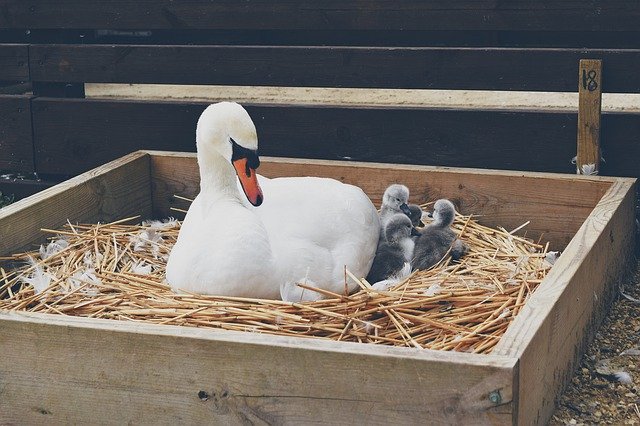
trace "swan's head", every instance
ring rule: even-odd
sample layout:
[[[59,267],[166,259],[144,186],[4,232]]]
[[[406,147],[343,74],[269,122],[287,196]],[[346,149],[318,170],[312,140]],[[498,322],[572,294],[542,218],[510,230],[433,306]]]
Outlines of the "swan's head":
[[[384,208],[388,208],[396,212],[402,212],[409,216],[410,211],[407,205],[409,197],[409,189],[405,185],[397,184],[393,184],[388,187],[385,191],[383,195],[382,206]]]
[[[434,207],[433,213],[431,215],[435,221],[433,223],[437,226],[446,227],[450,226],[453,222],[455,217],[455,207],[452,202],[446,199],[440,199],[435,202]]]
[[[385,237],[388,242],[398,242],[413,235],[414,236],[419,235],[419,234],[412,224],[411,219],[404,214],[398,213],[391,217],[385,228]]]
[[[219,154],[233,165],[247,199],[255,206],[262,204],[263,195],[256,177],[256,170],[260,163],[257,152],[258,142],[255,126],[249,115],[241,105],[233,102],[221,102],[208,106],[202,113],[198,121],[196,131],[196,140],[199,160],[215,153]]]

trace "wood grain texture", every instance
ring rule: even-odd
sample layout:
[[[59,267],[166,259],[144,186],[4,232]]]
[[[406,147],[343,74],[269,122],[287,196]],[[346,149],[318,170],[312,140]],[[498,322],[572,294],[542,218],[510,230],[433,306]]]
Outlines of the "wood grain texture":
[[[473,110],[513,112],[567,112],[578,113],[578,92],[493,91],[481,90],[349,88],[206,85],[160,84],[86,83],[85,88],[85,97],[95,99],[165,102],[171,101],[197,103],[210,103],[224,101],[234,101],[242,104],[263,105],[286,105],[355,108],[417,109],[446,110]],[[602,101],[602,112],[609,113],[640,114],[640,94],[618,93],[604,93]]]
[[[493,353],[520,358],[521,367],[519,379],[521,392],[519,400],[517,421],[522,424],[545,424],[552,414],[556,400],[571,377],[587,344],[593,336],[605,314],[610,302],[617,291],[619,281],[629,266],[633,257],[635,240],[634,223],[635,191],[635,179],[621,179],[614,182],[584,223],[546,278],[526,304],[520,313],[496,347]]]
[[[544,241],[550,241],[554,250],[563,249],[571,239],[611,184],[612,179],[595,177],[590,178],[565,175],[466,169],[453,169],[422,166],[412,166],[262,157],[258,172],[267,177],[290,176],[312,176],[331,177],[358,186],[363,189],[376,205],[380,204],[383,192],[390,183],[401,183],[410,187],[411,201],[417,203],[432,201],[442,197],[452,199],[462,213],[479,215],[482,223],[491,226],[502,226],[510,230],[527,221],[532,221],[527,227],[528,233],[533,239],[543,235]],[[194,154],[165,153],[151,152],[154,214],[160,217],[172,215],[180,217],[171,207],[186,209],[189,204],[173,197],[177,195],[193,198],[199,192],[199,174]]]
[[[600,169],[601,152],[600,144],[602,90],[602,60],[585,59],[579,61],[579,95],[576,166],[578,174],[598,174]],[[593,167],[593,172],[588,171],[589,167]]]
[[[106,3],[96,0],[67,0],[63,1],[43,0],[5,0],[0,18],[0,26],[5,28],[126,29],[275,29],[334,30],[347,29],[370,30],[482,30],[613,31],[636,30],[640,12],[634,0],[597,0],[589,2],[553,0],[542,3],[530,0],[514,0],[499,2],[492,0],[469,0],[453,2],[440,0],[421,1],[417,0],[364,2],[355,0],[301,1],[289,1],[253,0],[247,3],[228,0],[215,1],[195,0],[176,2],[165,0],[122,1]]]
[[[445,48],[421,47],[379,47],[203,46],[87,45],[58,44],[53,45],[34,45],[30,47],[31,69],[33,81],[103,83],[158,83],[281,86],[416,88],[495,90],[575,91],[575,67],[581,58],[600,58],[607,63],[607,92],[640,92],[640,82],[633,71],[640,68],[640,50],[565,49]]]
[[[245,106],[253,118],[261,143],[261,155],[380,162],[563,172],[571,173],[575,170],[569,161],[575,154],[575,114],[477,111],[435,111],[416,109],[323,108],[288,106]],[[53,99],[39,98],[33,101],[34,128],[37,170],[41,173],[79,173],[137,149],[195,151],[195,123],[206,104],[168,103],[153,103],[125,101]]]
[[[145,151],[150,153],[153,213],[155,217],[176,217],[180,219],[184,219],[184,213],[172,209],[188,210],[190,203],[174,196],[179,196],[194,199],[199,192],[200,188],[199,170],[195,153],[160,151]],[[261,157],[261,164],[264,165],[265,157]]]
[[[254,334],[36,314],[0,313],[0,354],[4,360],[0,369],[0,424],[22,423],[73,424],[98,422],[105,424],[342,424],[350,422],[380,425],[422,423],[426,417],[436,423],[512,424],[512,381],[518,367],[511,358],[438,352],[260,335]],[[488,400],[488,393],[499,391],[503,402],[496,406]]]
[[[0,81],[22,82],[29,80],[29,64],[28,45],[24,44],[0,44]]]
[[[75,223],[86,220],[90,223],[111,221],[135,215],[151,216],[149,157],[143,153],[134,153],[73,178],[8,206],[0,210],[0,253],[6,254],[15,253],[26,248],[33,248],[32,244],[42,242],[45,236],[41,228],[57,229],[68,221]]]
[[[0,95],[0,170],[27,172],[34,172],[34,151],[31,124],[31,97],[20,95]]]
[[[360,186],[377,202],[388,183],[399,180],[407,184],[419,202],[446,194],[456,202],[464,213],[481,213],[483,223],[530,220],[533,234],[543,226],[551,227],[557,242],[576,234],[540,288],[530,300],[496,349],[498,356],[415,350],[218,331],[36,314],[0,313],[0,354],[6,362],[0,365],[0,423],[41,422],[60,424],[92,422],[97,418],[109,423],[222,423],[261,422],[281,424],[362,422],[372,424],[435,422],[450,424],[529,424],[546,422],[553,410],[554,400],[579,357],[586,337],[594,330],[615,288],[615,282],[632,257],[635,195],[635,180],[584,176],[305,160],[264,158],[259,171],[267,176],[331,176]],[[44,197],[54,202],[47,208],[59,217],[68,209],[80,210],[78,220],[96,221],[96,207],[83,210],[76,199],[83,196],[83,185],[100,185],[115,192],[125,184],[129,192],[112,200],[110,191],[100,197],[123,216],[133,206],[157,213],[167,210],[169,195],[182,190],[193,196],[197,190],[197,165],[193,154],[138,152],[73,180],[68,188],[63,184],[0,211],[0,233],[13,223],[25,223],[20,214],[38,215]],[[489,393],[498,391],[503,402],[496,406],[489,401]],[[3,247],[0,239],[0,255],[16,250],[18,243]],[[40,231],[28,230],[31,240],[37,239]]]

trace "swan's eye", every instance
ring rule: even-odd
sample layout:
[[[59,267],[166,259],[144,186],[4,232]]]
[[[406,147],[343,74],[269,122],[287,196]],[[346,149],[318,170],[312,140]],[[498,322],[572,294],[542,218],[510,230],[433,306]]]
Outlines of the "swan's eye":
[[[256,150],[251,150],[241,146],[231,137],[229,139],[232,145],[232,161],[243,158],[247,160],[246,166],[247,170],[247,176],[250,176],[250,172],[249,169],[256,169],[260,166],[260,161]]]

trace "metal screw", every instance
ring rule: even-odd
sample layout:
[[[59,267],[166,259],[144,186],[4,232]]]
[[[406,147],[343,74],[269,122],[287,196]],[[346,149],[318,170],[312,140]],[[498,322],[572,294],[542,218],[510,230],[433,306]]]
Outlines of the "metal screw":
[[[497,405],[501,403],[502,402],[502,398],[499,390],[496,390],[489,393],[489,398],[490,402]]]

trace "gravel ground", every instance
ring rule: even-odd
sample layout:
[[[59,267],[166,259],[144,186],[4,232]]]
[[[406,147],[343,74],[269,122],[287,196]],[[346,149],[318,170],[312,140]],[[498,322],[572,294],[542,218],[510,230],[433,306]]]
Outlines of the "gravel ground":
[[[640,425],[640,301],[632,301],[621,295],[613,304],[610,311],[596,335],[594,342],[590,345],[571,381],[570,385],[557,403],[556,409],[549,425],[583,424]],[[640,262],[637,261],[635,270],[624,283],[624,294],[640,300]],[[627,372],[631,377],[619,382],[615,376],[615,372]]]

